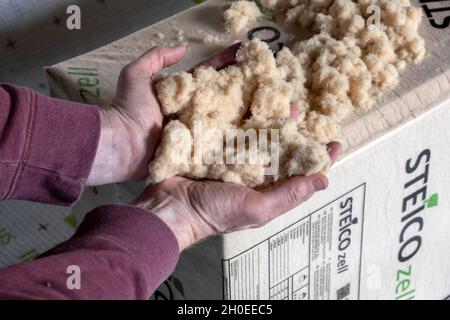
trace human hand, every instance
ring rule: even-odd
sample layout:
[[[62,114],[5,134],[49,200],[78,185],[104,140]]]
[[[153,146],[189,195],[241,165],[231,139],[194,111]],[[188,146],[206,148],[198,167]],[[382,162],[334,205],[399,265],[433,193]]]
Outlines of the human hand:
[[[148,187],[143,194],[131,204],[151,211],[167,224],[177,238],[181,251],[201,240],[213,235],[262,226],[297,206],[312,196],[316,192],[328,188],[328,179],[322,174],[315,174],[307,177],[293,177],[264,191],[257,191],[241,185],[212,181],[194,181],[180,177],[173,178],[156,185]],[[340,144],[335,142],[328,145],[331,162],[335,162],[341,150]]]
[[[87,185],[98,185],[144,179],[148,172],[148,164],[153,157],[156,148],[159,142],[163,124],[163,117],[153,84],[153,76],[163,69],[179,62],[185,55],[188,48],[184,46],[170,48],[162,47],[153,48],[123,68],[119,78],[116,95],[111,104],[100,109],[101,125],[101,135],[98,149],[91,173],[87,181]]]
[[[172,48],[162,47],[154,47],[140,57],[123,68],[119,78],[116,95],[111,104],[100,109],[101,121],[101,135],[95,161],[86,185],[99,185],[144,179],[148,173],[148,164],[153,157],[162,132],[163,118],[160,105],[153,84],[153,76],[162,69],[175,64],[182,60],[187,51],[187,47],[181,46]],[[201,66],[206,67],[211,66],[220,69],[234,63],[236,53],[241,43],[237,43],[198,65],[191,70]]]

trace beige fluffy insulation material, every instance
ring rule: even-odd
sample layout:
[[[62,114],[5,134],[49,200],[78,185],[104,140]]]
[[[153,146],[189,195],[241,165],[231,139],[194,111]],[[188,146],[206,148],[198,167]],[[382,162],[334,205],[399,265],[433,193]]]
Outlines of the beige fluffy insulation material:
[[[247,31],[255,25],[259,16],[261,16],[261,13],[256,3],[252,1],[237,1],[232,3],[228,9],[224,12],[225,28],[228,32],[237,35],[239,35]]]
[[[149,182],[156,183],[177,175],[198,179],[211,179],[242,184],[252,187],[261,187],[294,175],[307,175],[328,170],[330,164],[326,144],[332,141],[340,131],[340,123],[355,109],[369,110],[386,89],[391,89],[399,82],[399,74],[408,64],[420,62],[425,54],[424,39],[417,33],[422,17],[419,9],[412,7],[408,0],[273,0],[260,2],[282,15],[286,24],[292,24],[300,29],[312,30],[314,34],[310,39],[298,42],[290,48],[285,47],[275,56],[266,43],[256,39],[243,44],[237,54],[237,64],[219,71],[212,68],[200,68],[191,74],[184,72],[167,75],[157,83],[156,87],[164,115],[170,120],[164,130],[162,141],[150,166]],[[217,138],[218,134],[235,128],[244,130],[253,129],[256,133],[277,129],[279,133],[279,143],[275,148],[279,156],[279,164],[275,173],[266,174],[266,169],[274,164],[269,153],[275,150],[259,150],[260,160],[256,163],[228,164],[213,157],[219,153],[234,152],[226,140]],[[226,28],[229,32],[240,34],[253,26],[261,12],[254,2],[236,1],[226,10],[224,16]],[[374,5],[380,9],[381,25],[368,28],[369,7]],[[217,134],[203,134],[200,141],[195,141],[195,123],[201,123],[203,132],[213,128]],[[193,160],[194,149],[200,144],[202,161]],[[291,106],[298,109],[299,117],[291,118]],[[247,144],[249,157],[255,151]]]

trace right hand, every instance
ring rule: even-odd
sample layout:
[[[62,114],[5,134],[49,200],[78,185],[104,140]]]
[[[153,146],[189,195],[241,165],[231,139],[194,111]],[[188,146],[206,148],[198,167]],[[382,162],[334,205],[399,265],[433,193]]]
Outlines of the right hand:
[[[316,192],[328,188],[328,179],[321,173],[305,177],[293,177],[264,191],[257,191],[240,185],[215,181],[195,181],[180,177],[175,177],[153,186],[149,186],[132,204],[139,207],[150,210],[169,226],[178,240],[180,251],[212,235],[259,227],[287,212],[311,197]],[[211,66],[219,70],[235,63],[236,53],[240,46],[239,42],[193,68],[190,72],[201,66],[206,67]],[[328,144],[331,163],[335,162],[341,150],[341,145],[336,142]],[[293,106],[292,117],[296,117],[295,106]]]
[[[321,173],[305,177],[293,177],[264,191],[258,191],[239,185],[214,181],[194,181],[180,177],[173,178],[147,188],[141,196],[131,204],[149,210],[156,215],[169,226],[178,240],[180,251],[212,235],[259,227],[263,225],[296,207],[309,198],[316,192],[326,189],[328,185],[328,179]],[[334,164],[342,148],[339,143],[334,142],[328,145],[330,158]]]

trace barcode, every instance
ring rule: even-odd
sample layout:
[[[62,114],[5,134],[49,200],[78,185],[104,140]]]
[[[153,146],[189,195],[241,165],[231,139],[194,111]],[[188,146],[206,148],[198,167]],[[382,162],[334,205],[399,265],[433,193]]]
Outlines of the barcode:
[[[350,283],[347,284],[341,288],[337,290],[337,300],[342,300],[346,298],[350,295]]]

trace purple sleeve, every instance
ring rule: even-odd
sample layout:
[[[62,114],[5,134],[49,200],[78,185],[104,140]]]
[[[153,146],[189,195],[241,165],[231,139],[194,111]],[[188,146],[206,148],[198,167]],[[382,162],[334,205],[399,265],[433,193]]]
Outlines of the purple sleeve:
[[[50,98],[36,93],[28,89],[7,85],[0,85],[0,200],[15,199],[25,200],[62,205],[69,205],[76,201],[81,193],[92,166],[95,156],[100,133],[100,116],[96,107]]]
[[[173,271],[178,259],[178,243],[170,229],[152,213],[136,207],[115,205],[101,207],[88,214],[77,233],[73,238],[57,247],[36,260],[0,270],[0,299],[148,299],[152,293]],[[76,266],[80,272],[80,289],[69,289],[67,284],[77,284],[67,271],[69,266]]]
[[[148,299],[150,295],[174,270],[179,254],[178,242],[168,226],[149,211],[135,207],[114,205],[101,207],[89,213],[73,238],[33,261],[16,265],[0,270],[0,299]],[[94,160],[100,133],[100,119],[98,111],[95,107],[49,98],[35,93],[27,89],[8,85],[0,85],[0,199],[22,199],[70,206],[80,196]],[[69,289],[67,283],[74,279],[67,272],[70,265],[80,269],[80,288]]]

